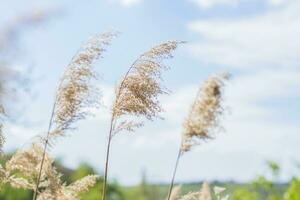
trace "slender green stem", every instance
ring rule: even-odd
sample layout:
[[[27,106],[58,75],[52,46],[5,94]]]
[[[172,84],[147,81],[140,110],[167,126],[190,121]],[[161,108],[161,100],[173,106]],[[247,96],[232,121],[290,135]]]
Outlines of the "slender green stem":
[[[167,200],[171,200],[170,199],[174,185],[175,178],[176,176],[177,170],[179,163],[179,161],[181,157],[182,153],[181,149],[180,147],[176,161],[175,167],[174,169],[172,178],[171,183],[169,189],[168,197]]]
[[[102,194],[102,200],[106,200],[107,184],[108,173],[109,163],[109,159],[111,143],[113,135],[112,132],[113,134],[113,127],[114,121],[112,117],[111,121],[109,135],[107,146],[106,158],[105,165],[104,180]]]
[[[46,154],[48,145],[49,145],[49,138],[52,125],[54,116],[55,109],[56,105],[56,100],[53,106],[51,115],[48,129],[47,134],[44,145],[43,154],[41,163],[38,176],[37,178],[36,187],[34,191],[33,200],[36,200],[38,195],[38,190],[39,186],[42,173],[43,166],[45,161]]]
[[[111,147],[111,143],[113,135],[114,129],[115,119],[114,112],[113,112],[110,124],[110,127],[108,140],[106,154],[105,168],[104,175],[104,179],[102,193],[102,200],[106,200],[107,184],[108,175],[109,161],[110,151]],[[131,71],[134,67],[134,66],[137,61],[137,59],[130,67],[126,73],[120,85],[119,90],[116,96],[115,103],[115,105],[117,101],[118,102],[121,92],[124,86],[124,83]]]

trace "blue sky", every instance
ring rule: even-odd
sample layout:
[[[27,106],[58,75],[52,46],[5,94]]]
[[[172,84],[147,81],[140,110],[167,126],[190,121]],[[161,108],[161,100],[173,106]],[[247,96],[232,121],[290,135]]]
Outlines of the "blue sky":
[[[165,74],[165,85],[172,90],[171,95],[160,98],[166,111],[163,115],[166,120],[150,123],[133,134],[120,134],[113,143],[110,178],[119,180],[122,184],[135,184],[139,182],[142,170],[146,169],[150,182],[167,182],[170,178],[180,139],[181,125],[190,104],[200,83],[213,73],[228,71],[233,74],[233,79],[227,84],[225,103],[229,108],[223,123],[226,132],[219,134],[216,140],[202,145],[183,158],[178,173],[178,181],[218,180],[229,180],[246,181],[254,178],[256,174],[265,172],[265,159],[272,159],[280,163],[283,168],[282,181],[297,173],[293,163],[299,160],[300,123],[298,115],[300,109],[299,102],[300,70],[298,65],[299,61],[300,43],[298,39],[300,32],[300,3],[296,0],[189,0],[174,1],[144,0],[107,0],[73,1],[69,0],[27,1],[16,0],[6,1],[1,0],[0,5],[0,21],[2,25],[8,24],[14,16],[37,9],[59,8],[60,14],[33,29],[25,30],[19,41],[20,61],[15,61],[13,66],[22,70],[28,66],[34,66],[31,98],[25,98],[16,103],[26,105],[18,124],[9,124],[6,129],[7,140],[6,151],[22,147],[33,137],[44,132],[46,128],[57,83],[69,61],[80,45],[91,35],[113,29],[121,32],[120,36],[114,40],[102,59],[96,62],[95,66],[102,78],[99,82],[99,87],[103,93],[103,101],[105,106],[94,112],[96,116],[78,124],[78,129],[59,141],[50,153],[61,158],[66,165],[73,167],[83,161],[91,163],[100,173],[103,168],[106,139],[108,129],[109,109],[115,84],[137,56],[159,42],[174,39],[188,41],[175,54],[174,59],[166,62],[172,69]]]

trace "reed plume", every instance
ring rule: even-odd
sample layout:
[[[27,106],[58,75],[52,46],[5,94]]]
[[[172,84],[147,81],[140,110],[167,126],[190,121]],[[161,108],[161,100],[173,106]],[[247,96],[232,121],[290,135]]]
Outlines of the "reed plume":
[[[211,197],[209,185],[207,183],[203,183],[202,188],[201,187],[200,191],[194,192],[190,192],[178,198],[174,199],[175,200],[211,200]],[[173,191],[172,189],[172,194],[173,192],[178,187],[175,187]]]
[[[202,200],[210,200],[212,199],[211,194],[210,187],[208,183],[204,182],[202,186],[202,188],[199,194],[199,199]]]
[[[173,200],[208,200],[212,200],[213,198],[213,196],[215,196],[217,200],[228,200],[229,198],[229,196],[227,195],[223,197],[222,197],[221,193],[222,193],[227,189],[219,187],[214,187],[213,192],[212,194],[210,187],[208,183],[204,182],[199,192],[191,192],[185,195],[180,198],[172,199]],[[175,187],[174,190],[175,192]]]
[[[79,199],[79,194],[88,191],[89,188],[95,185],[98,176],[90,175],[83,178],[73,183],[66,185],[61,179],[61,175],[56,169],[53,165],[54,161],[48,154],[44,155],[43,148],[37,144],[33,144],[30,148],[23,150],[18,151],[5,165],[5,169],[0,165],[0,173],[1,183],[4,184],[6,183],[10,185],[15,188],[20,188],[24,189],[35,190],[37,178],[39,174],[40,165],[44,156],[44,166],[43,168],[39,186],[39,190],[41,190],[37,199],[40,200],[75,200]]]
[[[222,187],[215,186],[213,189],[215,195],[217,200],[229,200],[229,195],[223,196],[222,195],[222,194],[226,189]]]
[[[194,146],[198,145],[202,141],[208,140],[214,138],[215,133],[218,129],[220,124],[219,121],[224,109],[222,105],[223,95],[223,90],[224,82],[229,78],[229,74],[218,74],[220,75],[213,76],[206,80],[202,87],[200,88],[195,100],[192,105],[189,113],[183,124],[183,130],[181,142],[181,145],[179,149],[173,174],[168,195],[168,200],[170,200],[170,198],[173,188],[178,166],[180,159],[185,153],[190,151]]]
[[[48,129],[46,137],[43,140],[44,146],[42,159],[39,174],[38,173],[36,188],[33,199],[36,200],[37,198],[38,191],[40,180],[42,176],[43,167],[45,159],[46,152],[49,144],[53,143],[58,137],[64,136],[67,130],[74,129],[74,123],[87,117],[89,113],[90,108],[97,106],[97,91],[91,84],[92,79],[96,78],[96,74],[92,67],[93,61],[99,57],[105,51],[105,47],[110,44],[112,38],[116,36],[116,33],[109,32],[102,34],[96,35],[92,37],[86,42],[72,59],[65,72],[60,82],[53,106]]]
[[[140,56],[131,66],[117,87],[115,93],[115,99],[112,108],[110,127],[108,140],[106,157],[102,198],[104,200],[106,199],[106,193],[109,158],[111,142],[112,138],[118,133],[125,130],[128,131],[133,131],[137,128],[143,126],[143,121],[138,119],[143,118],[149,120],[159,117],[162,108],[158,100],[158,95],[169,93],[161,84],[162,77],[161,76],[162,71],[167,69],[168,67],[162,63],[164,59],[172,58],[172,53],[181,42],[175,41],[170,41],[154,47]]]
[[[174,187],[174,189],[172,191],[170,198],[170,200],[177,200],[180,194],[181,190],[181,186],[178,186]]]

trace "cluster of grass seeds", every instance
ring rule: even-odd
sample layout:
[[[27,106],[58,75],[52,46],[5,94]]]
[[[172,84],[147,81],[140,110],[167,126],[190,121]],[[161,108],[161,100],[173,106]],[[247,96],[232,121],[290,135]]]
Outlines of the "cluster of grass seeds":
[[[106,200],[107,181],[111,143],[114,136],[118,133],[125,130],[129,131],[133,131],[137,128],[142,126],[143,123],[140,118],[151,120],[159,116],[160,112],[163,110],[157,97],[162,94],[167,94],[167,90],[161,85],[161,71],[168,68],[161,62],[165,59],[172,58],[172,53],[178,46],[182,42],[174,41],[168,41],[170,42],[163,43],[152,48],[143,54],[132,64],[116,89],[115,99],[112,108],[112,112],[106,155],[104,179],[102,200]],[[128,120],[128,118],[132,118],[133,116],[136,120]]]
[[[170,198],[170,200],[212,200],[214,196],[216,200],[229,200],[229,195],[222,194],[224,193],[226,189],[225,188],[217,187],[217,186],[213,188],[213,191],[211,191],[211,189],[208,183],[204,182],[200,191],[196,192],[190,192],[185,195],[180,196],[180,186],[176,186],[172,191]]]
[[[219,121],[224,109],[222,105],[223,95],[223,90],[224,82],[229,78],[229,74],[218,74],[207,79],[204,83],[200,88],[198,93],[191,107],[188,115],[183,124],[183,128],[181,144],[179,148],[175,166],[173,174],[167,199],[170,200],[174,184],[176,174],[180,159],[183,155],[191,150],[194,146],[198,145],[202,141],[213,139],[216,132],[220,124]]]

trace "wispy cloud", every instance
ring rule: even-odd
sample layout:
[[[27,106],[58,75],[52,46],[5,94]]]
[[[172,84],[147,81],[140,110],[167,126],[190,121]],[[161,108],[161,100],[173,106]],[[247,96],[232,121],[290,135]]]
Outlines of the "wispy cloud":
[[[294,67],[298,66],[299,61],[300,41],[297,39],[300,32],[300,16],[299,12],[300,6],[300,2],[296,2],[282,9],[274,11],[270,11],[262,15],[240,19],[227,19],[201,20],[192,22],[188,24],[189,29],[199,34],[204,39],[197,44],[193,44],[190,49],[193,54],[198,57],[204,62],[223,65],[237,68],[246,67]]]
[[[192,2],[193,2],[199,6],[201,8],[207,9],[212,8],[216,6],[236,6],[242,3],[251,3],[251,2],[256,4],[261,3],[266,3],[267,5],[276,6],[277,6],[289,3],[295,0],[188,0]]]
[[[130,7],[134,5],[138,4],[143,1],[141,0],[119,0],[120,4],[125,7]]]
[[[238,4],[240,0],[189,0],[195,3],[199,6],[203,8],[209,8],[219,5],[236,5]]]

